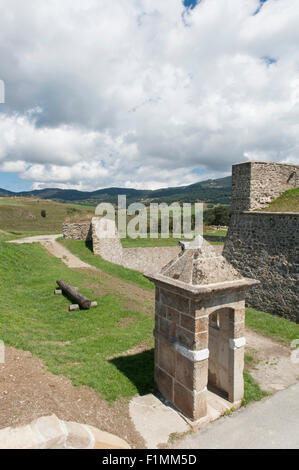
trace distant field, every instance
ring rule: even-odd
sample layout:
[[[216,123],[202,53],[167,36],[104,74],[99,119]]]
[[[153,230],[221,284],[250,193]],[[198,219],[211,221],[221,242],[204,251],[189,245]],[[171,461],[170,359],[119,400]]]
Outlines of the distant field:
[[[21,236],[27,236],[46,233],[58,233],[62,231],[62,225],[65,220],[76,220],[80,219],[91,218],[94,213],[94,207],[71,204],[58,203],[53,201],[28,198],[0,198],[0,238],[2,239],[7,237],[5,234],[1,236],[1,232],[9,232],[14,231]],[[46,211],[46,216],[42,217],[41,212]],[[28,235],[24,232],[30,233]],[[11,238],[10,234],[7,236]]]
[[[141,238],[133,239],[128,237],[128,238],[121,239],[122,246],[125,248],[144,247],[154,247],[173,246],[177,246],[179,241],[180,240],[184,240],[183,236],[180,239],[171,237],[167,238]],[[220,230],[213,230],[208,227],[204,227],[204,235],[215,236],[226,236],[227,230],[222,229]],[[221,242],[209,241],[210,244],[224,244]],[[185,239],[186,242],[191,240]]]
[[[267,207],[263,209],[264,211],[277,212],[299,212],[299,188],[295,188],[286,191],[279,197],[270,203]]]
[[[37,235],[62,232],[62,226],[64,221],[73,222],[85,220],[90,220],[94,214],[94,207],[74,204],[62,203],[49,200],[39,199],[24,197],[0,197],[0,240],[6,240]],[[167,239],[133,239],[129,238],[122,240],[123,247],[173,246],[178,244],[178,240],[171,237]],[[206,228],[204,233],[211,235],[218,235],[222,236],[227,234],[224,230],[217,231]],[[45,211],[47,217],[42,217],[41,212]],[[134,216],[127,216],[128,223]],[[117,213],[116,215],[116,224],[117,222]]]

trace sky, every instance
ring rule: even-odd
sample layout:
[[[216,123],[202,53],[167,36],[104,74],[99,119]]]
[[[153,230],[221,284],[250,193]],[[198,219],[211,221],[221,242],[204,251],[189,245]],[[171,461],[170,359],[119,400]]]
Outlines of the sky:
[[[112,2],[105,0],[32,0],[28,3],[17,0],[0,0],[0,78],[5,82],[5,103],[0,105],[0,187],[16,191],[49,187],[71,188],[89,190],[112,186],[156,189],[160,187],[186,185],[205,179],[221,177],[230,174],[232,164],[252,160],[299,163],[299,0],[184,0],[119,0]]]

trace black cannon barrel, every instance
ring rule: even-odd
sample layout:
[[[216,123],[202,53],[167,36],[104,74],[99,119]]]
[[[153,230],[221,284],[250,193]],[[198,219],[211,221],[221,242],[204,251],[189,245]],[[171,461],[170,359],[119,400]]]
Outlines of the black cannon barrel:
[[[71,286],[67,284],[64,281],[60,280],[56,280],[57,283],[65,295],[71,300],[75,303],[79,305],[82,309],[89,309],[91,305],[91,301],[87,298],[78,292],[78,288]]]

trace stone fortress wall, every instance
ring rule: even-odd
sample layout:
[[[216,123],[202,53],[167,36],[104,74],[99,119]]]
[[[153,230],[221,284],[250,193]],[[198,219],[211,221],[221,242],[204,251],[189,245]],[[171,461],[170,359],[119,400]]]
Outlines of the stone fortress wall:
[[[78,240],[91,241],[92,239],[92,233],[91,224],[90,220],[85,222],[69,223],[67,222],[63,224],[63,235],[64,237],[69,239]]]
[[[299,213],[285,213],[257,211],[286,190],[299,185],[299,166],[275,163],[249,162],[233,166],[232,215],[223,254],[241,274],[247,277],[258,279],[261,283],[250,290],[245,298],[248,306],[271,313],[299,322],[298,301],[298,229]]]
[[[272,162],[268,163],[262,162],[247,162],[232,166],[232,210],[245,211],[249,211],[261,209],[275,199],[285,191],[293,188],[299,185],[299,170],[298,165],[276,163]]]
[[[76,223],[67,223],[63,224],[63,237],[76,240],[93,241],[93,252],[99,255],[104,259],[110,262],[121,265],[127,268],[138,270],[142,272],[149,272],[154,273],[160,271],[162,267],[168,263],[180,252],[181,248],[178,246],[123,248],[117,231],[115,225],[108,227],[99,227],[99,224],[106,222],[112,222],[106,219],[102,219],[98,217],[93,217],[92,223],[88,222]],[[98,227],[102,232],[109,228],[111,231],[109,237],[105,237],[103,232],[101,237],[97,233]]]

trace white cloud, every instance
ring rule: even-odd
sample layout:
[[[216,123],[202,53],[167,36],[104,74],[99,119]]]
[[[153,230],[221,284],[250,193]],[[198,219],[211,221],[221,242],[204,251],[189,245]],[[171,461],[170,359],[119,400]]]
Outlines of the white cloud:
[[[299,5],[297,0],[268,0],[257,15],[253,15],[259,4],[258,0],[204,0],[186,15],[181,0],[119,0],[113,3],[102,0],[54,0],[46,3],[35,0],[21,4],[18,0],[0,0],[0,51],[1,65],[0,74],[6,85],[6,105],[0,105],[0,171],[14,171],[37,187],[55,186],[94,189],[107,186],[157,187],[191,183],[206,177],[217,177],[230,172],[231,164],[251,158],[280,161],[298,161],[299,132],[299,28]],[[200,178],[194,169],[206,172]]]

